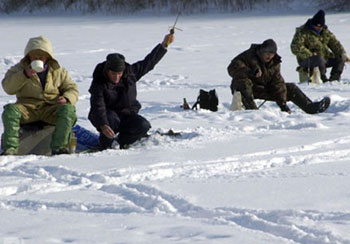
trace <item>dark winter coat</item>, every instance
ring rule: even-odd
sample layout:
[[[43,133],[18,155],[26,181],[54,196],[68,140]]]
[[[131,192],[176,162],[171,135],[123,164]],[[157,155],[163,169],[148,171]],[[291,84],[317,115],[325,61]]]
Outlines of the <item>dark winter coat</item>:
[[[276,101],[280,105],[285,103],[287,99],[287,92],[286,85],[282,76],[281,77],[280,68],[281,58],[277,53],[269,63],[263,63],[259,57],[259,47],[262,45],[256,44],[252,44],[250,48],[237,56],[233,59],[227,69],[229,74],[232,78],[231,87],[232,95],[235,90],[241,91],[242,95],[245,94],[251,95],[255,98]],[[256,74],[259,68],[262,72],[261,77],[257,78]]]
[[[114,110],[119,116],[137,114],[142,106],[137,99],[137,94],[136,83],[141,77],[154,68],[154,67],[161,59],[165,54],[167,50],[160,44],[153,49],[151,53],[146,56],[144,60],[131,64],[126,63],[126,67],[123,75],[119,83],[116,85],[110,82],[104,70],[105,62],[99,63],[96,67],[93,73],[93,80],[89,91],[91,95],[90,100],[90,104],[91,106],[88,118],[97,129],[98,131],[102,125],[109,125],[107,114],[107,110]]]
[[[294,55],[296,55],[298,62],[306,59],[311,57],[315,53],[319,55],[326,60],[332,58],[340,58],[345,55],[345,51],[343,47],[332,32],[331,32],[326,25],[319,34],[312,30],[310,21],[312,20],[310,18],[305,24],[297,28],[291,44],[291,50]]]

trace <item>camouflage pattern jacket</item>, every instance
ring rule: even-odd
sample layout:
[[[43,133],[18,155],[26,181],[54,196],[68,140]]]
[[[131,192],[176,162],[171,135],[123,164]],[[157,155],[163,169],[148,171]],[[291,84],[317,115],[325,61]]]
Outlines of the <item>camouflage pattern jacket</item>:
[[[319,55],[325,59],[334,58],[339,58],[346,54],[345,50],[341,44],[336,38],[334,34],[329,30],[327,26],[324,26],[323,30],[319,34],[312,29],[310,19],[305,24],[297,28],[291,44],[291,50],[294,55],[296,55],[298,62],[306,59],[311,57],[315,53]]]
[[[280,73],[280,68],[281,58],[277,53],[269,63],[263,63],[258,56],[259,44],[252,44],[250,48],[237,56],[233,59],[227,69],[229,74],[232,78],[231,87],[232,95],[235,90],[240,90],[243,96],[246,94],[253,97],[267,100],[274,101],[279,105],[286,103],[287,97],[287,91],[285,82]],[[256,73],[259,68],[262,72],[261,77],[256,77]]]

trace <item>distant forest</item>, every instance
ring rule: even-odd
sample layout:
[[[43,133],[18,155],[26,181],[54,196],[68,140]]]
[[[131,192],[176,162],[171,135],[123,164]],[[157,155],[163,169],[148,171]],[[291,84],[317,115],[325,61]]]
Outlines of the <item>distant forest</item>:
[[[180,11],[185,14],[200,13],[204,13],[213,11],[218,12],[237,12],[258,9],[281,9],[294,3],[302,0],[0,0],[0,12],[8,14],[15,13],[48,13],[52,12],[61,13],[70,13],[70,12],[86,14],[101,13],[111,14],[116,13],[123,13],[130,14],[139,12],[150,11],[154,13],[176,13]],[[350,0],[308,0],[321,8],[336,11],[350,11]]]

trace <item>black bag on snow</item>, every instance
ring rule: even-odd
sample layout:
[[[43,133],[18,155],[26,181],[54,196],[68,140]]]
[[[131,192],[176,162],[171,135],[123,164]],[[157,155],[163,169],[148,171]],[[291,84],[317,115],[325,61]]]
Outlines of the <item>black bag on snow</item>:
[[[210,92],[200,89],[199,95],[196,102],[192,107],[192,109],[197,109],[197,105],[199,104],[200,108],[203,109],[207,109],[214,112],[218,110],[218,105],[219,101],[215,89],[208,91]]]

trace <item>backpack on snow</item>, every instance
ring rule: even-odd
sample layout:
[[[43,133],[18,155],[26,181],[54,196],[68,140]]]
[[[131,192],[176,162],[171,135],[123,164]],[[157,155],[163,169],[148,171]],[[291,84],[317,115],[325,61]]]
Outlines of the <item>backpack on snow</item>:
[[[196,102],[192,107],[192,109],[197,109],[197,107],[198,103],[201,109],[206,109],[215,112],[218,110],[218,105],[219,101],[215,89],[208,91],[210,92],[200,89],[199,94],[199,95]]]

